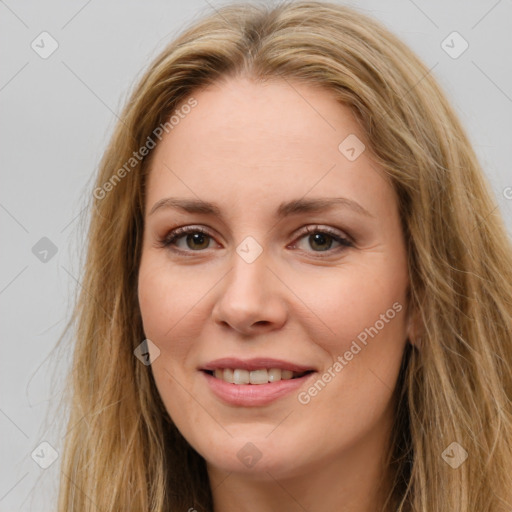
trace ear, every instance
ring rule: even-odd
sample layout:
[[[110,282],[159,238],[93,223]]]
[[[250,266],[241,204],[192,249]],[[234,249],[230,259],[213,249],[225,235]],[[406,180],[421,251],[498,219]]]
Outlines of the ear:
[[[411,309],[408,311],[406,331],[408,341],[414,346],[421,350],[422,338],[424,332],[424,328],[418,308]]]

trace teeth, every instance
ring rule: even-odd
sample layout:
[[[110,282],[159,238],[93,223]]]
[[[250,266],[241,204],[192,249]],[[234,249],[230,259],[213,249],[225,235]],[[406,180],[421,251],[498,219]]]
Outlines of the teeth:
[[[232,369],[224,369],[223,372],[223,378],[226,382],[230,383],[234,383],[234,373]]]
[[[278,368],[262,369],[251,371],[240,369],[227,369],[216,369],[214,372],[214,376],[229,383],[238,384],[252,384],[256,385],[277,382],[281,380],[288,380],[294,377],[299,377],[303,375],[303,373],[296,373],[290,370],[282,370]]]
[[[268,380],[269,382],[273,382],[280,381],[282,377],[282,371],[279,369],[277,369],[273,368],[275,369],[270,369],[268,372]]]
[[[216,369],[214,372],[214,376],[219,379],[224,380],[229,383],[235,383],[234,376],[234,371],[231,369]],[[242,382],[238,382],[236,383],[240,383]]]
[[[250,380],[250,372],[246,370],[240,369],[236,369],[233,371],[233,375],[234,383],[237,384],[249,384]]]
[[[281,373],[281,379],[291,379],[293,376],[293,371],[287,370],[282,370]]]
[[[251,384],[265,384],[269,382],[268,377],[268,371],[265,369],[260,369],[262,370],[257,370],[249,372],[249,379]]]

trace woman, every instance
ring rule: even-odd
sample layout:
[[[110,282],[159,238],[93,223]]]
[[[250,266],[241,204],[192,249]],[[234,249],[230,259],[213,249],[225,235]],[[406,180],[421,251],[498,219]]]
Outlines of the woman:
[[[268,9],[252,5],[226,6],[189,28],[152,63],[129,100],[103,160],[95,187],[82,294],[76,308],[76,345],[69,385],[71,413],[63,458],[59,511],[229,511],[233,510],[470,511],[510,511],[512,463],[512,250],[489,189],[463,128],[425,65],[401,42],[379,24],[349,8],[329,3],[295,2]]]

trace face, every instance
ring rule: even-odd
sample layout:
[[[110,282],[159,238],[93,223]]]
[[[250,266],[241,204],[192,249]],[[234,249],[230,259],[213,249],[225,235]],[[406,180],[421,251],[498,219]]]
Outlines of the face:
[[[348,108],[340,105],[330,92],[308,85],[278,81],[257,84],[245,78],[229,78],[193,95],[198,104],[167,133],[154,151],[147,185],[144,236],[138,291],[145,335],[160,351],[154,350],[151,368],[159,392],[173,421],[190,444],[206,459],[209,468],[264,477],[267,471],[281,478],[355,456],[362,461],[384,446],[393,416],[392,398],[408,333],[405,302],[408,283],[406,253],[394,192],[383,172],[372,162],[362,129]]]

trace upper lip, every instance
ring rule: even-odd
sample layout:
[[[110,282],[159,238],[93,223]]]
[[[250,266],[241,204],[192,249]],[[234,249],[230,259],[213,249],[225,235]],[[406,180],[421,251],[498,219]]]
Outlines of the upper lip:
[[[209,362],[200,367],[200,370],[214,371],[214,370],[223,368],[238,369],[244,369],[250,371],[261,369],[270,369],[275,368],[297,372],[314,371],[315,369],[309,366],[298,364],[282,360],[265,357],[246,359],[241,359],[228,357],[226,358],[220,358]]]

